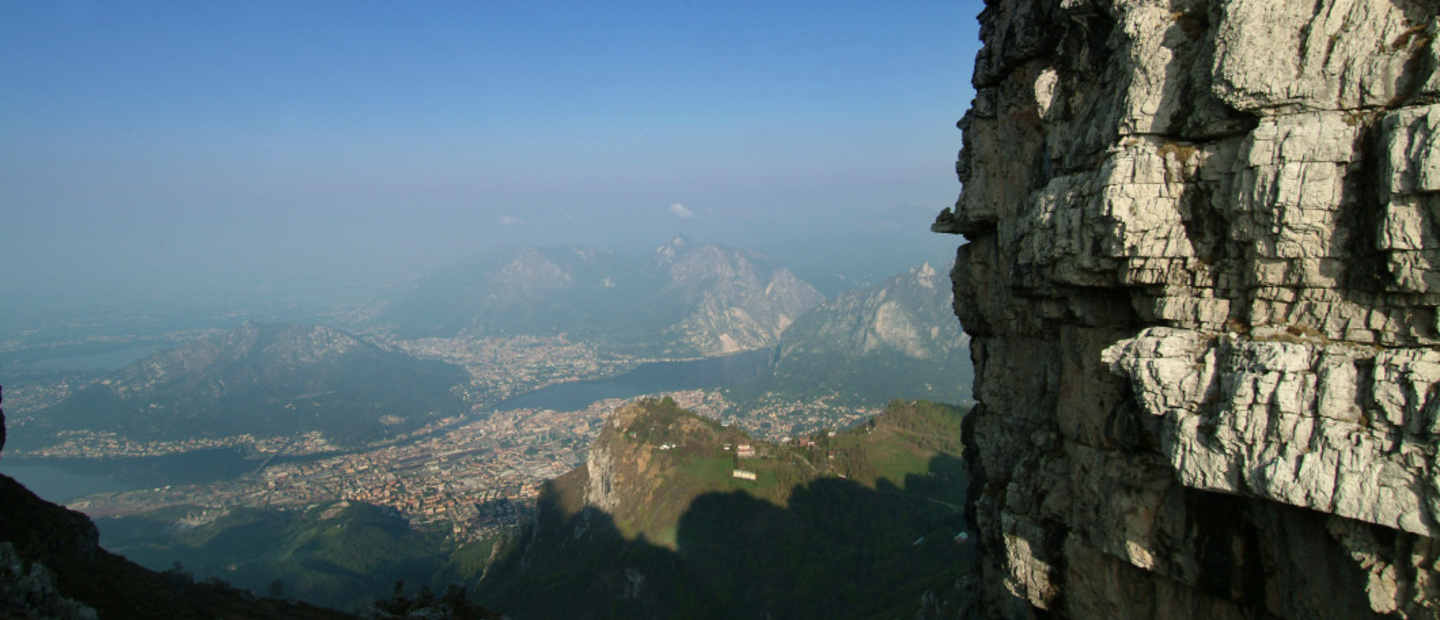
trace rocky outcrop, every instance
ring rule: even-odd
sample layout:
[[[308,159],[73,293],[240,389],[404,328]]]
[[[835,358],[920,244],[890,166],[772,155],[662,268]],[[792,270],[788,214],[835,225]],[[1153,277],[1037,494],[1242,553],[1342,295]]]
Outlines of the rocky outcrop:
[[[992,617],[1434,617],[1439,615],[1440,417],[1440,54],[1437,6],[1421,0],[1021,0],[986,2],[974,75],[976,99],[960,124],[965,136],[956,171],[965,186],[954,210],[942,212],[933,229],[967,236],[953,272],[957,314],[972,338],[978,406],[969,421],[968,457],[976,477],[970,509],[985,548],[986,607]]]
[[[37,562],[28,562],[17,553],[15,545],[7,541],[0,541],[0,617],[39,618],[52,618],[66,620],[92,620],[97,617],[95,610],[61,594],[55,582],[55,576],[49,568]],[[0,449],[3,449],[5,437],[3,410],[0,410]],[[93,555],[93,550],[86,550],[83,544],[80,551],[86,555]],[[0,489],[5,489],[9,479],[0,482]],[[83,534],[94,534],[93,526]],[[3,389],[0,389],[0,403],[3,403]],[[21,495],[17,497],[22,501],[29,499]]]
[[[95,620],[97,616],[94,610],[60,594],[53,573],[41,563],[29,563],[17,555],[13,545],[7,542],[0,542],[0,612],[8,617],[57,619],[64,620]]]
[[[607,419],[603,430],[593,443],[586,462],[585,506],[601,511],[613,519],[617,528],[626,535],[649,534],[654,541],[663,538],[654,523],[675,524],[688,506],[694,494],[677,493],[675,470],[676,463],[670,451],[683,447],[719,445],[723,441],[738,443],[749,439],[736,429],[727,429],[714,422],[678,408],[672,399],[639,400],[617,408]]]

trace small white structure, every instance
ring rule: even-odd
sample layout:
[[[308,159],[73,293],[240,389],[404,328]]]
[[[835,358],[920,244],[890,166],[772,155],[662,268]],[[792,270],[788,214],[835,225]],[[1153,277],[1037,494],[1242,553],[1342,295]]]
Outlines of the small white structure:
[[[753,481],[757,481],[757,474],[752,471],[738,469],[732,470],[732,477],[742,479]]]

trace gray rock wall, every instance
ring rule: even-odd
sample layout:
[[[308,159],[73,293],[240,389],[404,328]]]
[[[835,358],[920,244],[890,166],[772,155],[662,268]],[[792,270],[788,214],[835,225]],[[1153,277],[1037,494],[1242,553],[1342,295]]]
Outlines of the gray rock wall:
[[[1351,618],[1440,616],[1440,461],[1440,324],[1440,20],[1434,0],[991,0],[981,15],[983,47],[975,64],[976,99],[960,124],[964,143],[956,168],[964,188],[954,209],[939,214],[934,230],[965,235],[953,274],[956,312],[972,339],[978,406],[969,423],[967,457],[977,476],[969,512],[982,533],[985,609],[991,617]]]

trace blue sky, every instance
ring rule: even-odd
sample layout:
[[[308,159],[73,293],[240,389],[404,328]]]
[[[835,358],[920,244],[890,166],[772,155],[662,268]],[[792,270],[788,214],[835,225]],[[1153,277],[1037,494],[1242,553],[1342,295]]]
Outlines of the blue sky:
[[[978,1],[469,2],[292,0],[280,2],[2,2],[0,13],[0,287],[27,297],[208,284],[244,287],[270,282],[369,281],[402,278],[469,255],[498,240],[545,244],[580,242],[623,250],[662,242],[673,233],[739,245],[834,237],[947,207],[958,192],[952,164],[961,139],[953,125],[970,102],[969,74],[976,49]]]

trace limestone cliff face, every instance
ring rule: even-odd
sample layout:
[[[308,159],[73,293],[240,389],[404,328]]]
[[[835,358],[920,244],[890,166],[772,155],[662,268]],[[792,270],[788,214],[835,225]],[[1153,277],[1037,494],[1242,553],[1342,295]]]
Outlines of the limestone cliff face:
[[[977,378],[967,453],[976,477],[970,510],[982,533],[988,609],[992,617],[1285,617],[1289,618],[1434,617],[1440,614],[1440,461],[1440,331],[1440,53],[1437,4],[1420,0],[987,0],[974,76],[978,96],[960,124],[965,136],[956,171],[965,186],[954,211],[942,212],[933,229],[967,236],[953,272],[957,314],[971,336]]]

